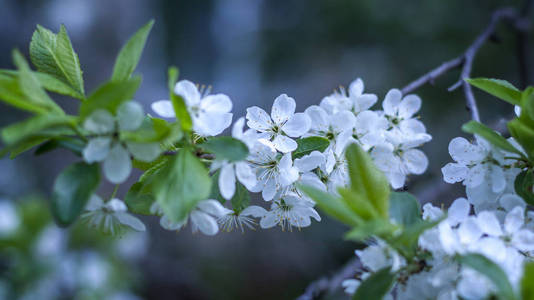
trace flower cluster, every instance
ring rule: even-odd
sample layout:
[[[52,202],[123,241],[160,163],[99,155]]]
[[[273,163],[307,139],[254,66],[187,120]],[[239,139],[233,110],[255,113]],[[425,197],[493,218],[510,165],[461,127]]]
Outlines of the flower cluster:
[[[378,100],[376,95],[364,92],[364,82],[359,78],[350,84],[348,90],[341,89],[322,99],[319,105],[313,105],[300,112],[296,112],[296,101],[284,93],[274,100],[270,113],[257,106],[247,108],[246,117],[237,119],[232,128],[232,137],[242,142],[249,149],[247,158],[237,161],[216,158],[210,162],[210,171],[219,173],[217,183],[223,203],[234,197],[240,187],[254,193],[259,193],[264,201],[270,202],[270,209],[254,205],[233,205],[232,209],[225,208],[213,199],[200,202],[190,214],[194,232],[198,229],[205,234],[212,235],[218,232],[217,220],[224,230],[252,228],[258,223],[263,228],[270,228],[279,225],[284,229],[301,228],[311,225],[311,218],[320,222],[321,218],[314,208],[315,203],[299,190],[299,185],[309,185],[336,195],[338,188],[348,184],[348,172],[344,152],[347,145],[355,142],[371,154],[379,169],[385,172],[394,190],[403,187],[409,174],[421,174],[427,168],[428,160],[424,153],[417,148],[431,139],[424,126],[415,116],[421,105],[421,99],[414,95],[403,96],[397,88],[388,92],[382,104],[382,110],[371,110]],[[212,95],[187,80],[177,82],[173,92],[183,99],[191,118],[193,130],[200,140],[220,134],[231,125],[231,101],[225,94]],[[177,114],[171,100],[161,100],[153,103],[151,107],[156,114],[165,118],[175,118]],[[152,211],[162,215],[161,223],[164,228],[174,230],[182,227],[187,220],[177,223],[171,222],[156,205]],[[298,143],[319,139],[320,144],[304,151]]]
[[[444,180],[449,183],[462,182],[466,187],[467,198],[457,198],[446,211],[427,202],[423,207],[423,220],[440,222],[437,226],[424,232],[418,239],[419,250],[424,254],[418,264],[423,266],[415,272],[410,273],[392,289],[390,297],[395,294],[395,299],[486,299],[497,292],[497,287],[485,275],[461,263],[456,259],[459,255],[474,254],[482,255],[500,267],[506,274],[513,288],[517,291],[523,274],[523,264],[531,259],[534,249],[534,234],[533,213],[526,210],[526,202],[514,191],[514,179],[521,170],[513,158],[518,156],[495,147],[478,135],[473,143],[461,137],[454,138],[449,145],[449,152],[455,162],[446,164],[442,169]],[[360,275],[358,279],[347,279],[343,284],[347,293],[354,293],[364,279],[381,268],[390,266],[392,270],[408,269],[406,262],[392,249],[386,244],[378,241],[376,245],[372,245],[356,253],[368,271]],[[521,147],[512,140],[508,141],[519,149]]]

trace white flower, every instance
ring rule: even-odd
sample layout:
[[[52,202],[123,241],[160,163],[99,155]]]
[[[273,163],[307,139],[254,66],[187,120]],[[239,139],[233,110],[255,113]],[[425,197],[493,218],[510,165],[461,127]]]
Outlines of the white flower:
[[[228,200],[232,198],[235,193],[236,187],[236,177],[248,190],[252,190],[257,184],[256,176],[252,169],[246,161],[230,162],[226,160],[219,161],[217,160],[212,163],[211,170],[214,171],[220,168],[220,175],[219,173],[218,183],[221,195]],[[238,128],[241,127],[244,121],[241,117],[236,123],[232,131],[236,138],[243,137],[242,129]]]
[[[232,107],[232,103],[229,97],[223,94],[216,94],[212,95],[204,94],[191,82],[187,80],[182,80],[176,83],[174,90],[175,94],[181,96],[184,100],[193,123],[193,130],[198,134],[202,136],[214,136],[221,133],[230,126],[232,118],[232,113],[230,113]],[[161,100],[153,103],[151,107],[158,115],[167,118],[171,118],[176,117],[172,104],[169,100]]]
[[[421,133],[413,135],[411,134],[403,139],[402,135],[402,131],[387,132],[388,143],[383,143],[378,145],[371,151],[371,155],[377,167],[384,172],[392,187],[396,189],[403,187],[405,183],[407,174],[422,174],[426,169],[428,165],[428,159],[422,151],[414,148],[427,141],[431,138],[429,135]]]
[[[361,283],[361,281],[356,279],[347,279],[342,282],[342,287],[344,288],[344,292],[351,295],[354,294]]]
[[[386,267],[391,267],[392,271],[396,271],[406,264],[404,258],[398,254],[395,250],[390,247],[384,242],[381,240],[376,240],[376,244],[369,246],[362,250],[356,250],[355,253],[360,259],[363,265],[364,266],[371,271],[374,272]]]
[[[373,146],[379,145],[385,141],[384,133],[388,127],[388,121],[384,117],[373,111],[363,111],[356,116],[355,124],[353,132],[353,136],[363,149],[367,151]]]
[[[112,199],[105,203],[98,195],[93,195],[90,200],[85,209],[86,211],[82,216],[82,218],[86,219],[89,224],[100,229],[105,233],[109,233],[113,235],[121,232],[122,228],[125,226],[137,231],[145,231],[145,226],[139,219],[128,213],[127,208],[123,201],[116,198]]]
[[[421,128],[425,126],[419,121],[412,118],[419,110],[421,106],[421,99],[416,95],[409,95],[403,96],[400,90],[396,89],[391,89],[386,95],[382,105],[385,116],[390,123],[390,126],[404,129],[405,130],[409,129],[415,132],[421,132]]]
[[[240,229],[243,233],[246,226],[250,229],[254,229],[257,224],[253,218],[262,218],[267,212],[263,207],[257,206],[251,205],[241,211],[230,211],[226,214],[222,215],[218,220],[219,224],[222,226],[222,230],[229,232],[234,229]]]
[[[219,230],[217,219],[233,211],[224,207],[218,200],[209,199],[198,202],[195,208],[190,212],[189,217],[191,219],[192,231],[194,234],[200,230],[203,234],[211,236],[216,235]],[[187,223],[188,217],[181,222],[173,222],[164,215],[160,220],[160,225],[167,230],[179,230]],[[158,211],[158,209],[151,208],[151,211]]]
[[[7,237],[15,233],[21,222],[15,207],[10,201],[2,199],[0,202],[0,238]]]
[[[262,196],[264,200],[268,201],[272,200],[277,192],[295,182],[298,178],[298,170],[295,166],[294,168],[290,152],[283,155],[278,154],[271,143],[261,138],[251,151],[249,161],[253,167],[256,173],[258,184],[251,190],[254,192],[262,192]]]
[[[313,207],[313,203],[304,200],[293,193],[291,193],[274,202],[271,206],[271,210],[266,213],[262,218],[260,222],[260,226],[265,229],[280,225],[284,231],[287,228],[290,232],[293,226],[299,228],[306,227],[312,224],[310,218],[313,218],[317,221],[321,221],[321,218]]]
[[[339,144],[343,146],[345,145],[349,138],[356,121],[356,119],[353,113],[349,111],[340,111],[330,115],[321,107],[314,105],[309,107],[305,110],[305,114],[309,116],[311,123],[310,131],[306,136],[321,136],[333,141],[335,145]],[[343,133],[348,131],[349,135],[343,135]]]
[[[357,114],[368,109],[376,103],[377,99],[377,95],[364,93],[364,83],[359,77],[349,85],[348,93],[343,88],[322,99],[320,106],[330,114],[334,114],[343,110],[347,110]]]
[[[148,162],[153,161],[162,151],[158,143],[141,143],[130,141],[123,142],[116,137],[118,130],[123,131],[130,131],[137,130],[142,124],[144,117],[143,109],[137,102],[127,102],[118,107],[116,118],[106,110],[99,109],[94,111],[84,122],[84,128],[90,133],[94,135],[88,142],[83,151],[84,160],[89,163],[98,162],[103,162],[103,168],[104,174],[109,181],[116,184],[122,183],[129,177],[132,167],[130,153],[138,160]]]
[[[449,144],[449,152],[451,156],[457,163],[449,163],[441,169],[446,183],[453,183],[462,181],[464,185],[471,187],[475,187],[481,184],[486,178],[490,180],[493,192],[500,192],[505,188],[506,183],[503,171],[500,165],[494,163],[498,158],[491,157],[497,150],[493,151],[490,145],[484,140],[477,137],[477,144],[470,144],[465,138],[457,137],[452,140]]]
[[[283,153],[287,153],[293,151],[297,148],[297,143],[292,138],[299,137],[305,134],[310,129],[311,121],[309,117],[303,113],[295,113],[296,104],[294,99],[283,94],[275,99],[272,107],[270,116],[262,109],[256,106],[251,107],[247,109],[246,119],[248,119],[247,126],[262,133],[259,137],[271,141],[276,149]]]

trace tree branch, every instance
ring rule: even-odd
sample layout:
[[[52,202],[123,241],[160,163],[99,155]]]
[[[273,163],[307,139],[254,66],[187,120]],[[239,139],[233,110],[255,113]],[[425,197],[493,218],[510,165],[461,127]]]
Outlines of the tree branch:
[[[460,80],[448,90],[451,91],[462,86],[466,100],[467,106],[471,113],[472,120],[481,121],[478,110],[471,86],[464,80],[470,77],[474,60],[479,50],[490,38],[495,32],[497,24],[502,20],[512,21],[514,29],[520,31],[521,26],[525,30],[525,17],[518,14],[515,9],[506,7],[497,10],[493,12],[491,19],[487,26],[477,37],[462,55],[444,63],[402,88],[402,94],[410,93],[427,83],[433,83],[435,79],[441,76],[449,71],[459,67],[462,68],[460,76]]]
[[[456,68],[462,68],[459,81],[447,90],[451,91],[462,86],[466,100],[467,106],[471,113],[472,120],[480,121],[479,113],[471,87],[465,80],[470,77],[473,63],[476,56],[480,48],[492,37],[499,22],[503,20],[510,21],[514,30],[523,35],[518,36],[521,44],[518,43],[518,57],[520,65],[520,76],[522,82],[529,83],[530,78],[528,74],[528,53],[527,42],[528,36],[526,33],[530,28],[529,14],[534,8],[533,0],[526,0],[523,8],[520,14],[513,8],[502,8],[493,12],[491,19],[486,28],[477,37],[464,53],[457,57],[445,62],[407,85],[401,89],[403,94],[411,93],[427,83],[433,84],[437,78]],[[299,300],[307,300],[320,299],[325,295],[339,289],[343,280],[353,277],[357,272],[358,268],[361,264],[357,258],[353,258],[331,276],[325,276],[313,282],[305,289],[305,293],[296,299]],[[424,190],[419,194],[423,198],[431,199],[431,193],[435,195],[436,189],[435,187],[430,190]],[[441,193],[448,190],[451,185],[447,185],[440,181],[438,189]]]

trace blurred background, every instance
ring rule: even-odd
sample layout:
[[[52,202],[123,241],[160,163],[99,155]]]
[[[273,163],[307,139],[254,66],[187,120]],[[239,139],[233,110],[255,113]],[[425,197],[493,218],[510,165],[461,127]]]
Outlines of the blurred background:
[[[0,68],[12,68],[11,49],[18,48],[27,55],[29,42],[37,23],[58,32],[60,24],[65,24],[81,62],[87,91],[92,90],[109,77],[116,54],[128,37],[151,18],[157,20],[138,68],[144,80],[136,98],[150,112],[149,103],[167,97],[166,74],[168,65],[179,66],[181,78],[213,86],[213,91],[228,94],[234,102],[234,120],[243,115],[247,106],[257,105],[269,110],[275,97],[284,92],[295,98],[300,111],[320,100],[341,85],[346,86],[357,77],[364,79],[366,91],[378,94],[380,101],[390,88],[400,88],[436,66],[462,53],[489,21],[492,10],[501,6],[517,6],[519,1],[475,0],[415,0],[411,1],[379,0],[222,0],[218,1],[124,0],[0,0]],[[88,232],[79,226],[69,230],[59,229],[52,224],[45,208],[53,181],[62,168],[77,159],[66,152],[58,151],[39,157],[27,153],[16,160],[0,159],[0,236],[23,231],[14,245],[0,244],[0,298],[15,294],[28,299],[295,299],[310,282],[324,275],[331,274],[353,256],[357,245],[343,240],[344,226],[326,217],[321,223],[294,232],[283,232],[279,229],[224,233],[211,237],[191,233],[189,228],[177,233],[166,231],[160,227],[156,218],[143,218],[149,227],[146,235],[127,235],[118,239],[71,232]],[[444,184],[435,184],[441,180],[440,168],[449,161],[447,146],[450,139],[462,134],[460,127],[469,117],[461,90],[447,93],[447,88],[457,81],[460,73],[456,70],[417,91],[424,101],[420,116],[434,140],[423,148],[431,164],[425,175],[410,178],[406,189],[421,196],[421,201],[447,203],[462,194],[460,186],[450,188]],[[516,36],[501,25],[492,43],[484,45],[475,61],[472,76],[503,78],[521,87],[516,49]],[[498,127],[500,119],[513,113],[511,107],[475,90],[483,122]],[[0,127],[22,119],[22,113],[0,104]],[[69,99],[59,99],[60,104],[73,112],[78,104]],[[118,195],[123,196],[131,183],[123,185]],[[110,186],[102,185],[103,192],[109,193]],[[341,292],[334,299],[346,299]]]

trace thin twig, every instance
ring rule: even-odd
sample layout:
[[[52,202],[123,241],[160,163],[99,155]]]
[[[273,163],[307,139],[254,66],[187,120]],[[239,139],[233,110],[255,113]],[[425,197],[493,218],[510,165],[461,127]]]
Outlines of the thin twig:
[[[473,42],[463,54],[455,58],[445,62],[407,85],[401,90],[403,94],[408,94],[428,83],[433,84],[435,79],[454,69],[461,67],[462,69],[459,81],[452,86],[449,91],[453,90],[462,86],[465,94],[467,105],[471,112],[471,116],[473,120],[480,120],[477,106],[470,85],[464,80],[470,76],[474,60],[477,53],[481,47],[495,32],[497,24],[502,20],[506,20],[511,21],[513,29],[519,32],[527,32],[530,28],[530,20],[527,18],[534,6],[533,0],[527,0],[520,16],[514,8],[502,8],[497,10],[493,13],[490,21],[485,29]],[[345,279],[353,277],[357,272],[358,267],[362,264],[355,258],[347,262],[344,266],[329,277],[323,277],[313,282],[305,289],[305,293],[296,299],[299,300],[306,300],[321,299],[325,294],[330,293],[340,288],[341,282]],[[423,190],[420,194],[421,197],[431,201],[431,194],[437,194],[435,185],[431,190]],[[448,191],[452,185],[446,185],[440,179],[439,186],[439,195],[444,191]],[[526,52],[521,59],[523,63],[527,63]]]
[[[459,81],[449,89],[449,91],[462,86],[466,99],[467,106],[471,113],[472,120],[480,121],[478,109],[471,87],[465,80],[470,77],[473,64],[476,55],[483,44],[494,34],[497,24],[502,20],[512,20],[516,21],[520,18],[514,8],[502,8],[497,10],[493,13],[490,21],[487,26],[472,43],[462,55],[444,63],[402,88],[402,93],[405,94],[412,92],[427,83],[433,83],[435,79],[456,68],[461,67],[462,69]]]

